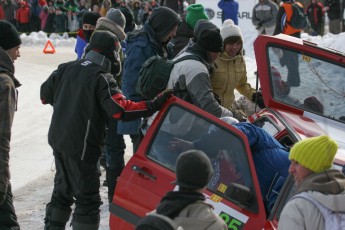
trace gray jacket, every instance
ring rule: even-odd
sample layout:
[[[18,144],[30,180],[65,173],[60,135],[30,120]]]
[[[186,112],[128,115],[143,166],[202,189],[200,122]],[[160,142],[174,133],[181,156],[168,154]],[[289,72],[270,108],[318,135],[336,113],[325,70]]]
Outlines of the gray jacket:
[[[192,203],[183,209],[179,214],[174,220],[178,225],[183,227],[183,229],[188,230],[224,230],[228,229],[224,221],[218,216],[213,212],[213,207],[205,202],[203,201],[197,201]]]
[[[178,82],[181,90],[187,90],[192,103],[196,106],[212,114],[217,117],[232,116],[232,113],[227,109],[221,106],[216,100],[213,94],[211,85],[210,80],[210,76],[209,71],[207,67],[203,62],[195,60],[185,60],[174,65],[174,67],[171,73],[167,88],[173,89]],[[192,54],[186,51],[179,55],[178,58]]]
[[[20,86],[20,84],[14,76],[14,67],[13,63],[11,59],[4,49],[0,47],[0,192],[5,192],[7,188],[10,179],[9,164],[9,158],[10,144],[12,123],[14,117],[14,113],[17,107],[17,92],[16,88]]]
[[[296,193],[308,192],[308,195],[321,203],[328,208],[336,212],[345,212],[345,176],[339,170],[331,169],[324,172],[311,175],[304,180],[298,189]],[[301,229],[325,229],[324,223],[324,219],[321,213],[315,205],[309,201],[302,198],[294,198],[287,203],[281,214],[278,227],[279,230],[292,229],[298,230]]]
[[[275,3],[270,0],[264,0],[263,3],[258,3],[254,6],[252,14],[252,22],[254,26],[259,26],[260,22],[263,28],[265,28],[273,26],[276,24],[276,18],[278,11],[278,7]]]

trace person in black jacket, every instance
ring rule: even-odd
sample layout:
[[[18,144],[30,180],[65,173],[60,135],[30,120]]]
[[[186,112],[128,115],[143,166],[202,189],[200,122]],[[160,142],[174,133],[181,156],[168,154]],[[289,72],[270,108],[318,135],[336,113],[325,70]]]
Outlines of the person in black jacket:
[[[329,19],[329,32],[335,34],[339,34],[341,31],[341,5],[340,0],[326,0],[325,3],[324,11],[327,11],[327,15]]]
[[[99,209],[101,201],[99,192],[100,184],[97,163],[101,153],[101,147],[106,120],[110,118],[127,121],[152,115],[155,111],[159,110],[171,94],[171,91],[164,91],[153,100],[136,102],[128,100],[123,96],[114,78],[110,73],[116,56],[114,53],[119,43],[115,35],[107,31],[95,31],[88,46],[85,51],[86,55],[84,59],[61,64],[41,86],[41,103],[53,105],[54,109],[48,135],[48,140],[53,150],[56,168],[54,183],[54,188],[50,202],[46,206],[45,229],[65,229],[65,225],[69,219],[71,212],[71,205],[75,203],[72,225],[74,230],[98,230],[100,218]]]

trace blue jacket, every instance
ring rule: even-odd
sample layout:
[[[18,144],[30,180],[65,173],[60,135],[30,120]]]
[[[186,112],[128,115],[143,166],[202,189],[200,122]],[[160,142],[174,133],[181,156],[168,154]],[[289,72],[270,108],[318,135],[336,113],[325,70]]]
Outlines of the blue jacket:
[[[154,32],[148,23],[146,23],[143,28],[138,31],[129,34],[126,40],[127,45],[126,46],[124,62],[123,70],[122,75],[122,91],[126,98],[130,100],[138,102],[138,101],[145,100],[136,92],[135,87],[138,80],[138,75],[142,65],[146,60],[155,55],[158,54],[162,56],[165,52],[159,40],[156,36]],[[141,120],[140,119],[130,122],[118,122],[118,134],[139,134],[138,130]]]
[[[239,5],[237,1],[233,0],[220,0],[218,4],[218,6],[222,11],[222,22],[223,22],[227,19],[231,19],[234,21],[235,25],[238,25],[238,15]]]
[[[248,123],[238,123],[233,126],[238,129],[244,133],[247,136],[251,150],[256,172],[258,179],[261,191],[265,205],[268,211],[270,211],[274,204],[279,192],[283,185],[288,175],[288,170],[290,165],[290,161],[288,158],[289,153],[277,140],[264,130],[252,124]]]
[[[263,201],[267,210],[271,210],[280,191],[288,175],[288,169],[290,165],[290,161],[288,158],[289,153],[276,139],[264,130],[250,123],[242,123],[234,124],[234,127],[244,133],[248,140],[251,150],[254,164],[258,180]],[[223,132],[217,131],[205,134],[198,140],[194,142],[194,146],[198,149],[200,149],[208,153],[216,152],[214,148],[217,150],[225,143],[219,142],[224,140],[221,136]],[[214,145],[210,145],[209,143],[214,143]]]
[[[85,46],[88,44],[84,39],[82,36],[82,32],[79,32],[77,36],[76,44],[75,49],[76,54],[77,52],[77,58],[78,60],[81,59],[82,55],[84,51]]]

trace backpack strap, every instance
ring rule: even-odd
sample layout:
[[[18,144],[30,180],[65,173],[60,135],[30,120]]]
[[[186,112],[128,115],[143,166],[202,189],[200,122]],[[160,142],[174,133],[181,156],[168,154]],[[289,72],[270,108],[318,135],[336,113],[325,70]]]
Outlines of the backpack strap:
[[[320,211],[324,217],[325,218],[331,210],[330,210],[320,202],[315,199],[309,195],[308,194],[307,192],[302,192],[292,197],[291,200],[297,198],[301,198],[307,200],[315,205]]]
[[[170,218],[164,215],[163,215],[156,213],[152,213],[148,214],[148,215],[157,217],[161,219],[162,219],[168,223],[172,226],[174,230],[182,230],[184,229],[180,226],[178,226],[176,222]]]

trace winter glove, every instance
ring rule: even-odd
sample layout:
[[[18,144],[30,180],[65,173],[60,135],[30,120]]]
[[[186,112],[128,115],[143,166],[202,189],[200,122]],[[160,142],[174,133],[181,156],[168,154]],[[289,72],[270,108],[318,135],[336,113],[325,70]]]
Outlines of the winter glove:
[[[161,93],[154,98],[153,100],[147,101],[146,102],[148,109],[153,111],[155,112],[159,110],[171,96],[173,92],[173,90],[171,89],[167,89]]]
[[[257,104],[258,104],[258,105],[260,108],[261,109],[265,108],[265,106],[262,94],[260,91],[255,92],[257,93],[253,93],[252,97],[252,101]]]
[[[6,199],[7,193],[7,187],[5,187],[5,191],[1,192],[3,191],[0,191],[0,206],[3,204]]]

